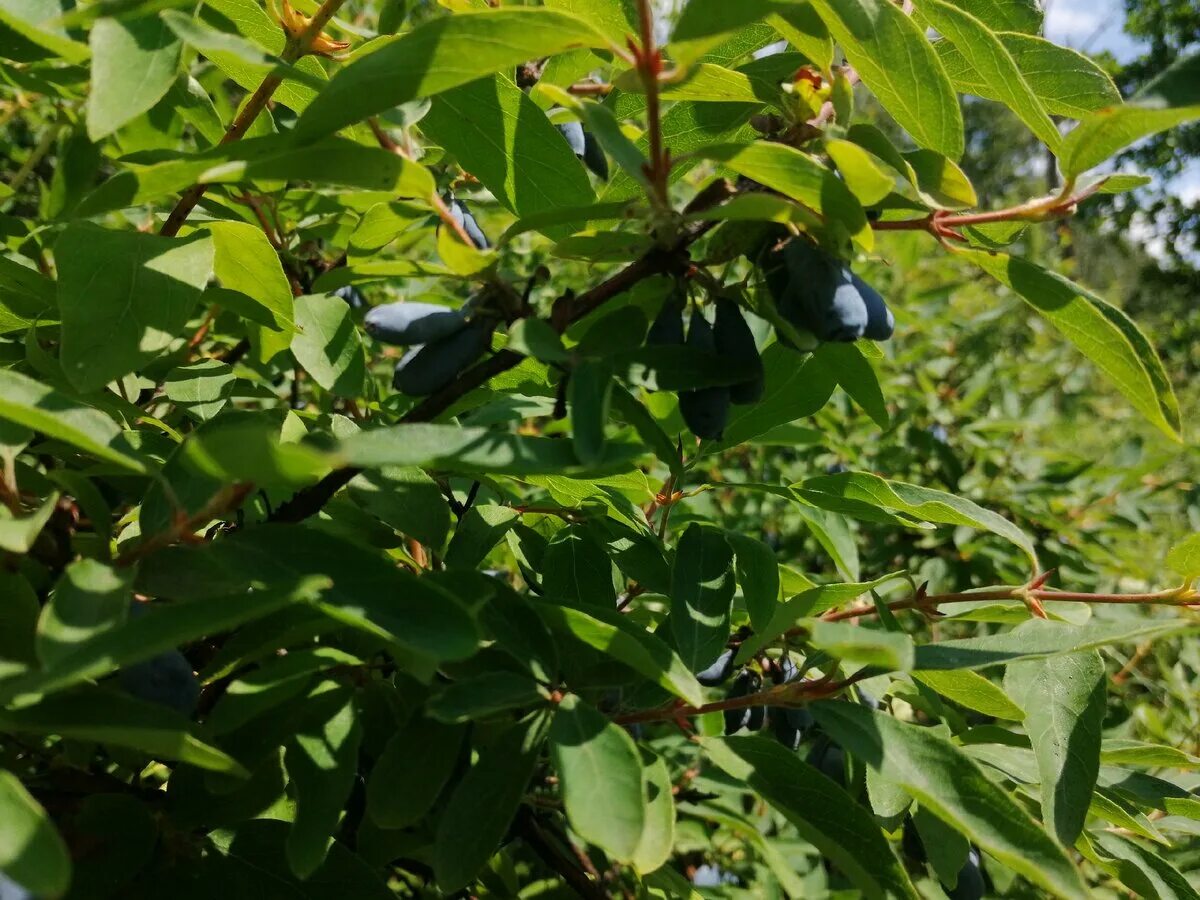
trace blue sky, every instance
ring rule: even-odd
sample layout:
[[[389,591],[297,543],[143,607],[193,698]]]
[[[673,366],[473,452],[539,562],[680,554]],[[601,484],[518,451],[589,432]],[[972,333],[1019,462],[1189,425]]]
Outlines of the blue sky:
[[[1139,44],[1123,32],[1125,15],[1122,0],[1045,0],[1045,36],[1057,43],[1090,52],[1109,51],[1120,60],[1127,60],[1139,52]],[[1200,199],[1200,161],[1193,161],[1183,173],[1169,184],[1170,189],[1188,203]],[[1161,239],[1147,223],[1135,228],[1135,237],[1140,237],[1151,252],[1161,252]]]
[[[1123,3],[1119,0],[1045,0],[1045,33],[1048,38],[1058,43],[1089,52],[1110,51],[1120,60],[1125,61],[1138,54],[1139,44],[1126,35],[1122,28],[1125,16]]]

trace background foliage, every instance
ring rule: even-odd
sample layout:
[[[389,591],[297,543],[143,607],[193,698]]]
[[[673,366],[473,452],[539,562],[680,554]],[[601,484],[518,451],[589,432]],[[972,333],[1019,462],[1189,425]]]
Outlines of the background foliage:
[[[303,2],[265,10],[256,1],[0,0],[0,231],[0,897],[763,897],[1196,896],[1200,883],[1200,651],[1195,640],[1200,508],[1188,419],[1197,402],[1196,214],[1162,187],[1194,155],[1200,91],[1194,4],[1128,0],[1128,28],[1149,50],[1123,67],[1044,42],[1038,6],[1018,0],[691,0],[666,14],[627,0]],[[897,322],[890,341],[820,342],[763,272],[780,244],[846,262],[885,298]],[[708,429],[730,386],[754,381],[757,355],[664,344],[650,324],[685,300],[692,331],[720,299],[745,311],[763,361],[763,395]],[[403,349],[381,343],[402,299],[466,313],[475,335],[404,365],[432,388],[410,398],[391,387]],[[1129,239],[1134,222],[1150,223],[1160,254]],[[578,121],[591,142],[582,160],[563,136]]]

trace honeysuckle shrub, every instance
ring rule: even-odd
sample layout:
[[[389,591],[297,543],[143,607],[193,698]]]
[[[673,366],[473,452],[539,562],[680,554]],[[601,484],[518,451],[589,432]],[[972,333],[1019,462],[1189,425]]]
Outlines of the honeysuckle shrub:
[[[1090,59],[1045,40],[1034,0],[691,0],[669,16],[645,0],[311,2],[6,1],[0,8],[0,126],[6,160],[0,214],[0,897],[307,897],[1196,897],[1200,861],[1198,597],[1200,507],[1173,359],[1097,286],[1071,281],[1054,230],[1097,196],[1135,190],[1146,177],[1105,163],[1140,140],[1200,118],[1200,58],[1187,56],[1126,98]],[[1003,206],[981,204],[964,170],[963,104],[1002,104],[1056,161],[1050,191]]]

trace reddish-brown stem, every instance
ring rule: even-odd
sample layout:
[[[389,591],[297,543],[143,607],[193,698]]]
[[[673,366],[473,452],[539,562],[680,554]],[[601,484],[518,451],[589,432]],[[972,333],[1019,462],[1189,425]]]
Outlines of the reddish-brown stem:
[[[172,524],[166,529],[153,535],[121,554],[115,564],[118,568],[127,566],[162,548],[189,538],[201,527],[225,513],[238,508],[255,487],[252,483],[242,482],[223,487],[197,512],[191,515],[181,512],[177,514]]]
[[[969,601],[1020,600],[1032,599],[1041,602],[1081,602],[1105,604],[1130,604],[1188,606],[1200,605],[1200,594],[1190,589],[1177,588],[1159,592],[1124,594],[1078,592],[1037,589],[1020,586],[1009,588],[919,596],[915,595],[885,604],[893,612],[911,609],[933,609],[942,604]],[[845,609],[828,612],[821,617],[824,621],[839,621],[876,615],[879,609],[873,604],[863,604]],[[803,629],[794,629],[787,633],[791,636],[802,633]]]
[[[246,102],[220,141],[222,145],[234,142],[241,139],[265,107],[283,80],[282,75],[273,73],[264,78],[252,96]],[[289,38],[280,57],[283,62],[290,65],[305,55],[312,43],[340,8],[345,0],[324,0],[300,36]],[[177,235],[188,216],[207,190],[210,185],[198,184],[191,187],[183,194],[161,229],[160,234],[167,236]]]
[[[622,725],[659,721],[672,721],[690,718],[708,713],[762,706],[798,706],[836,694],[850,686],[867,673],[860,673],[842,681],[818,680],[805,682],[774,685],[762,691],[737,697],[730,697],[693,707],[676,701],[667,705],[616,716],[612,721]]]
[[[667,184],[670,167],[663,144],[661,124],[660,91],[659,78],[663,67],[661,53],[657,47],[654,34],[654,20],[651,0],[639,0],[640,47],[631,47],[635,52],[635,61],[645,90],[650,160],[647,173],[653,193],[651,199],[664,206],[667,204]]]
[[[613,85],[608,83],[592,82],[582,82],[571,85],[568,90],[571,94],[579,96],[604,96],[609,94],[613,89]]]
[[[1078,204],[1098,190],[1098,185],[1094,185],[1075,194],[1064,193],[1001,209],[971,213],[954,214],[939,210],[919,218],[899,221],[878,221],[870,223],[872,228],[879,231],[897,231],[910,230],[927,231],[939,239],[966,240],[957,230],[968,226],[1013,221],[1039,222],[1066,217],[1073,214]]]

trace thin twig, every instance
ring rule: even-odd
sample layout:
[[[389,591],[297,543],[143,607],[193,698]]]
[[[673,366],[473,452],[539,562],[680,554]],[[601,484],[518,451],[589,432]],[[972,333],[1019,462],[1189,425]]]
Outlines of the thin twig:
[[[283,80],[282,74],[273,73],[266,76],[249,100],[245,104],[221,139],[221,145],[238,141],[244,136],[275,93]],[[345,0],[324,0],[304,30],[296,37],[289,37],[280,58],[285,63],[290,65],[306,54],[314,41],[343,4]],[[208,188],[208,184],[197,184],[188,189],[182,196],[160,230],[160,235],[175,236]]]
[[[943,604],[972,601],[1035,600],[1041,602],[1081,602],[1103,604],[1130,604],[1190,607],[1200,604],[1200,594],[1190,588],[1176,588],[1159,592],[1124,594],[1073,592],[1042,589],[1031,589],[1023,585],[989,590],[931,595],[918,594],[886,604],[886,608],[894,612],[908,609],[933,610]],[[878,615],[879,609],[872,603],[826,613],[821,618],[826,621],[839,621]],[[793,629],[788,635],[803,633],[803,629]]]
[[[246,481],[222,487],[196,514],[189,515],[180,512],[169,527],[122,553],[115,564],[118,568],[128,566],[160,549],[190,537],[202,526],[225,513],[238,508],[255,487]]]
[[[651,199],[663,207],[668,205],[668,178],[671,167],[663,142],[660,101],[660,78],[663,68],[662,56],[655,42],[652,0],[638,0],[640,35],[640,47],[630,42],[630,48],[634,53],[634,59],[645,91],[649,152],[650,156],[647,175],[652,190]]]
[[[560,875],[569,887],[586,900],[607,900],[607,894],[600,884],[594,881],[564,852],[549,837],[544,831],[535,814],[526,807],[521,807],[517,815],[516,828],[521,837],[548,867]]]

